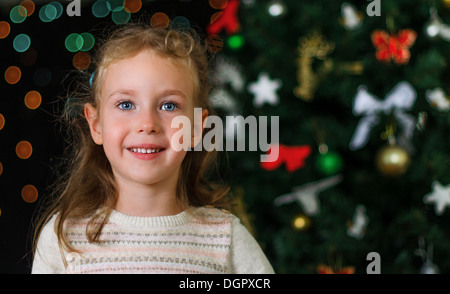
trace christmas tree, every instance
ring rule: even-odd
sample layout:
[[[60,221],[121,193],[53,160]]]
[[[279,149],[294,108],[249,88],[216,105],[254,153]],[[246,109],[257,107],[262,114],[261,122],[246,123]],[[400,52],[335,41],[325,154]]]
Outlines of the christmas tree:
[[[226,12],[228,25],[211,32],[225,44],[218,60],[216,86],[220,90],[212,96],[223,116],[279,117],[279,156],[275,162],[259,162],[262,152],[228,152],[231,168],[230,177],[234,193],[240,202],[239,209],[278,273],[374,272],[395,273],[450,272],[449,235],[450,213],[446,208],[450,198],[450,133],[449,92],[450,71],[447,66],[450,54],[450,1],[325,1],[274,0],[270,1],[229,1],[228,5],[239,5],[239,10]],[[240,127],[251,133],[245,122]],[[375,260],[371,252],[378,256]]]

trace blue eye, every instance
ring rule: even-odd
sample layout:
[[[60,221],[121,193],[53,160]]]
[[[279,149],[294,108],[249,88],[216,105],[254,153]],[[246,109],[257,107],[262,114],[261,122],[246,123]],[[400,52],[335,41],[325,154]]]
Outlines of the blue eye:
[[[164,103],[161,108],[166,111],[174,111],[177,107],[175,103],[169,102],[168,103]]]
[[[134,108],[134,106],[132,102],[128,101],[123,101],[119,103],[118,106],[121,110],[130,110]]]

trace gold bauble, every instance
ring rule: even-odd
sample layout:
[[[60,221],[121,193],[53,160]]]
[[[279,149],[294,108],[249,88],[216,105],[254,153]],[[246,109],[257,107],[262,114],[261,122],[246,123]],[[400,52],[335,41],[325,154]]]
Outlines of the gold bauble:
[[[402,148],[396,145],[388,145],[381,148],[378,152],[376,156],[376,165],[378,169],[382,174],[387,176],[394,177],[399,176],[405,173],[409,167],[411,162],[410,157],[406,151]]]

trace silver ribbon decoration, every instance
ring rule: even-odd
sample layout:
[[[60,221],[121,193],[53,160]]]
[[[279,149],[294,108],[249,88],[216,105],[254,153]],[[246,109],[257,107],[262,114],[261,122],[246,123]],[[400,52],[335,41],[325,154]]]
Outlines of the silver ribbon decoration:
[[[278,206],[296,201],[303,209],[305,214],[309,216],[313,216],[317,215],[320,211],[320,203],[318,198],[318,194],[323,191],[339,183],[343,180],[343,176],[339,174],[338,175],[330,177],[313,182],[302,185],[303,186],[294,187],[293,192],[281,195],[274,200],[274,204]]]
[[[409,142],[413,134],[415,126],[415,118],[404,112],[411,110],[415,102],[417,95],[415,90],[410,83],[403,81],[395,86],[386,96],[383,102],[375,96],[368,92],[366,86],[359,86],[354,100],[353,109],[354,116],[363,116],[360,120],[357,126],[350,143],[349,148],[354,151],[363,147],[368,143],[370,130],[379,123],[380,119],[378,115],[381,112],[388,114],[393,114],[401,127],[402,131],[397,143],[403,147],[408,151],[412,152],[411,147]]]

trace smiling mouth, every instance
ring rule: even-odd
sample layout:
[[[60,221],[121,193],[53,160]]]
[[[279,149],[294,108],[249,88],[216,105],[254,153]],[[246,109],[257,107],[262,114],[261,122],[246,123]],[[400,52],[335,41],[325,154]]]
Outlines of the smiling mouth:
[[[162,148],[151,149],[143,148],[129,148],[130,151],[134,153],[143,154],[159,153],[160,152],[166,149]]]

